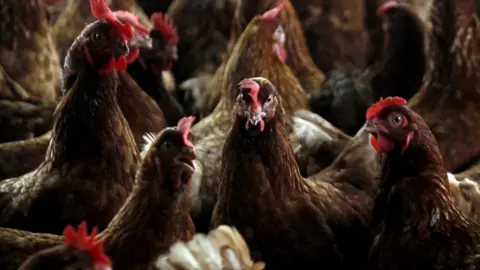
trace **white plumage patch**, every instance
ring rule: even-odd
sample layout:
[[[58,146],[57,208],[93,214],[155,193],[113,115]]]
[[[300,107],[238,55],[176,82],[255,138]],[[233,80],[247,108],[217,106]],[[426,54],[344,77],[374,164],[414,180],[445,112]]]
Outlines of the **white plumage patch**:
[[[156,138],[156,134],[151,132],[147,132],[141,137],[144,139],[144,143],[140,154],[142,159],[143,159],[148,151],[155,140]]]

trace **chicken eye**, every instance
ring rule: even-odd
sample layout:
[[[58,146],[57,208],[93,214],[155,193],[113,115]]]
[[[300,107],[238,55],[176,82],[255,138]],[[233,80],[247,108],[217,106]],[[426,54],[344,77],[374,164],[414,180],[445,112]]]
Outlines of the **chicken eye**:
[[[172,147],[172,146],[171,142],[167,141],[166,141],[162,143],[162,147],[161,145],[163,151],[167,151],[171,149]]]
[[[103,35],[97,32],[95,33],[94,33],[93,37],[95,41],[99,41],[103,39]]]
[[[272,97],[270,95],[266,101],[266,103],[270,103],[272,101]]]
[[[397,112],[393,112],[388,115],[388,120],[389,124],[393,127],[397,127],[404,126],[405,119],[404,119],[403,115]]]

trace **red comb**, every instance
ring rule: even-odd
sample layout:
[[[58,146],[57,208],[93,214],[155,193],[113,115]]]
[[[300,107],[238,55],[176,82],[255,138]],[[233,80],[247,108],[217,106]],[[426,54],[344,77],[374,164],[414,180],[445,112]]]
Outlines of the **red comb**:
[[[252,100],[252,109],[255,110],[259,108],[260,106],[260,104],[258,100],[258,93],[260,89],[260,85],[255,81],[252,79],[248,78],[243,80],[239,83],[239,87],[242,88],[246,89],[250,89],[249,95],[251,96]]]
[[[262,20],[275,20],[280,12],[282,11],[285,6],[285,3],[282,1],[278,3],[276,7],[265,12],[262,16]]]
[[[168,18],[167,15],[164,15],[160,12],[156,13],[151,14],[151,20],[153,24],[154,29],[155,29],[161,32],[167,43],[171,45],[175,45],[177,44],[179,40],[177,31],[174,25],[173,21]]]
[[[181,133],[183,140],[184,143],[187,147],[192,148],[194,147],[193,143],[188,139],[188,134],[190,133],[190,129],[195,119],[194,115],[189,117],[184,117],[179,120],[177,125],[179,133],[180,132]]]
[[[150,34],[150,30],[145,26],[140,23],[137,16],[131,12],[120,10],[121,11],[116,11],[112,13],[119,19],[126,21],[126,23],[130,24],[140,35],[148,35]]]
[[[400,97],[388,97],[384,99],[382,97],[377,103],[373,104],[367,111],[366,115],[366,119],[369,120],[377,116],[386,108],[390,106],[401,106],[407,104],[406,100]]]
[[[104,19],[108,22],[113,25],[116,30],[120,33],[124,40],[130,40],[133,36],[133,32],[129,24],[124,24],[119,21],[114,14],[107,5],[104,0],[90,0],[90,5],[92,13],[98,21]]]
[[[90,236],[88,235],[86,222],[82,222],[78,227],[78,232],[70,225],[65,228],[63,234],[64,242],[67,246],[71,248],[80,250],[87,251],[93,260],[97,264],[102,264],[107,266],[111,266],[111,261],[109,257],[104,254],[103,244],[103,240],[96,241],[95,239],[97,232],[97,228],[94,228]]]
[[[397,1],[388,1],[383,4],[377,9],[376,14],[378,16],[382,16],[385,12],[391,8],[398,6],[398,5]]]

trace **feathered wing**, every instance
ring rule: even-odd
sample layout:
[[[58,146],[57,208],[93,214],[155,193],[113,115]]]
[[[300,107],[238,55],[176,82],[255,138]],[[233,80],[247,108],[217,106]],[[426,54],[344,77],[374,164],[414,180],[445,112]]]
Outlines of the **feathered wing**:
[[[235,228],[222,225],[212,231],[206,236],[200,233],[196,234],[190,242],[186,243],[177,243],[171,247],[169,253],[159,257],[155,265],[157,269],[200,269],[204,270],[213,269],[230,269],[234,270],[247,269],[257,269],[259,270],[264,268],[264,262],[253,263],[250,255],[250,251],[244,239]]]

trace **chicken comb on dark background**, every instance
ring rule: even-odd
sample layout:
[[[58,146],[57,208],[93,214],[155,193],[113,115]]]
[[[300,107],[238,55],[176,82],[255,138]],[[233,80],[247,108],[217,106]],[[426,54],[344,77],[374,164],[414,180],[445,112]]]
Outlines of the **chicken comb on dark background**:
[[[150,34],[150,30],[145,26],[140,23],[138,19],[138,16],[130,12],[122,10],[121,10],[113,12],[113,14],[119,19],[120,19],[124,20],[134,28],[139,34],[144,35],[148,35]]]
[[[285,7],[285,3],[282,1],[278,3],[276,7],[269,10],[265,12],[262,16],[262,20],[275,20],[279,14],[284,8]]]
[[[82,222],[78,227],[78,232],[70,225],[66,227],[63,233],[64,243],[69,247],[80,250],[87,251],[92,258],[96,264],[102,264],[107,266],[111,266],[111,261],[109,257],[104,254],[103,245],[103,240],[96,241],[95,239],[97,234],[97,228],[93,228],[91,235],[88,235],[86,222]]]
[[[161,32],[167,43],[171,45],[175,45],[177,44],[179,40],[177,31],[172,20],[171,20],[165,15],[160,12],[152,14],[151,19],[154,29],[155,29]]]
[[[239,83],[239,87],[242,88],[246,89],[250,89],[249,94],[251,96],[252,100],[252,109],[256,110],[260,105],[258,99],[258,93],[260,89],[260,85],[257,82],[250,78],[248,78],[243,80]]]
[[[379,7],[378,8],[376,12],[377,17],[378,16],[382,16],[387,11],[391,8],[395,7],[399,5],[397,1],[389,1],[387,2],[386,2]]]
[[[178,130],[182,136],[184,144],[188,147],[193,149],[194,145],[188,138],[188,134],[190,133],[190,129],[195,119],[194,115],[189,117],[184,117],[179,120],[177,126]]]
[[[92,13],[96,19],[101,20],[105,20],[113,25],[118,31],[125,40],[130,40],[133,36],[133,32],[129,24],[124,24],[120,22],[105,2],[105,0],[90,0],[90,5]]]
[[[388,97],[384,99],[382,97],[377,103],[373,104],[367,111],[366,116],[367,120],[369,120],[377,116],[386,108],[390,106],[395,105],[399,106],[406,105],[406,100],[400,97]]]

